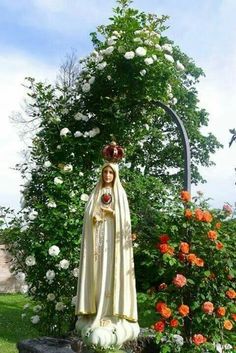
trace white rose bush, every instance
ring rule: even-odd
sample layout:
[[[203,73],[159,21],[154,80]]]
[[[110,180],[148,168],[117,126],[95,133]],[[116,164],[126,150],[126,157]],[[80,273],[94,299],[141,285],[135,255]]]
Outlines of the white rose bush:
[[[114,9],[114,16],[108,25],[98,27],[97,32],[92,33],[93,51],[80,61],[81,70],[68,81],[59,81],[52,85],[34,81],[33,77],[27,79],[29,102],[27,106],[27,115],[38,118],[39,128],[35,134],[30,151],[30,159],[17,167],[25,181],[29,180],[22,190],[24,201],[20,215],[12,222],[8,237],[9,247],[14,257],[13,270],[22,287],[22,291],[33,300],[35,306],[40,306],[41,310],[35,316],[25,318],[42,328],[47,334],[58,334],[74,328],[74,307],[79,266],[80,248],[84,209],[90,193],[98,176],[99,167],[102,163],[101,152],[103,146],[114,138],[126,148],[125,161],[122,176],[126,182],[127,192],[131,200],[133,230],[138,229],[141,235],[146,233],[147,217],[143,212],[150,205],[144,207],[140,195],[140,187],[158,208],[164,200],[163,181],[167,185],[179,185],[182,180],[182,150],[174,124],[156,104],[156,100],[160,100],[176,110],[181,115],[191,140],[193,183],[202,179],[198,171],[198,165],[211,165],[209,154],[214,152],[221,146],[212,134],[202,135],[200,128],[208,124],[207,111],[198,107],[197,91],[195,85],[204,72],[164,34],[166,17],[147,14],[129,7],[130,0],[118,0],[118,7]],[[144,290],[139,280],[144,269],[140,260],[136,271],[138,290]],[[167,173],[170,168],[178,168],[179,172],[172,176]],[[136,244],[138,250],[144,245]],[[154,215],[153,209],[148,214]],[[160,180],[155,179],[158,174]]]

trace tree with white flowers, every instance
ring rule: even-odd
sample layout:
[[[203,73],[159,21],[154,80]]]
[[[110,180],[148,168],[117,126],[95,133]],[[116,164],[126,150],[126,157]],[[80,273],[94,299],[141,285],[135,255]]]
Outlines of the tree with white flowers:
[[[201,126],[207,126],[208,121],[207,112],[198,107],[196,84],[204,72],[164,34],[166,17],[147,14],[131,8],[129,0],[117,0],[118,5],[108,25],[98,27],[98,31],[91,34],[94,50],[80,61],[81,70],[73,80],[64,80],[53,85],[47,85],[28,77],[28,95],[30,99],[27,109],[30,118],[38,122],[38,128],[30,149],[30,160],[18,167],[26,183],[23,190],[23,195],[21,216],[13,223],[9,238],[12,252],[15,258],[14,270],[17,278],[22,284],[22,291],[27,293],[40,307],[36,315],[31,317],[32,324],[44,324],[48,333],[57,333],[68,329],[74,318],[74,299],[78,274],[80,241],[84,206],[90,192],[97,177],[97,171],[102,162],[100,152],[103,146],[114,138],[127,149],[122,172],[130,202],[133,230],[138,232],[138,243],[141,248],[154,235],[153,227],[156,209],[160,209],[165,203],[165,189],[174,185],[179,186],[183,175],[182,149],[175,126],[162,109],[155,104],[156,100],[160,100],[175,110],[183,120],[189,135],[191,145],[193,178],[194,182],[202,180],[198,170],[199,165],[210,166],[210,154],[221,146],[212,134],[202,135]],[[144,290],[151,284],[149,252],[142,253],[144,261],[140,261],[136,269],[138,290]],[[144,272],[148,275],[142,282]]]

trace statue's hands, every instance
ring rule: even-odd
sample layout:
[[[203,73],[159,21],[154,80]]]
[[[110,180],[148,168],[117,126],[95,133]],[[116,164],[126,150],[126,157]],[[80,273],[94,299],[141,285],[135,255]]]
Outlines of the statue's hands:
[[[101,210],[103,211],[105,215],[111,216],[115,216],[115,212],[112,208],[108,207],[102,207],[101,205]]]
[[[98,215],[94,215],[93,218],[93,223],[95,224],[103,221],[103,219]]]

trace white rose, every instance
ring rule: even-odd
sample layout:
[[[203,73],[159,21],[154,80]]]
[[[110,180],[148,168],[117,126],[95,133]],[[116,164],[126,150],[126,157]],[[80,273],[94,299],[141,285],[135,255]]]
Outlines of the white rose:
[[[177,104],[178,101],[177,98],[173,98],[172,102],[174,105]]]
[[[30,304],[28,303],[23,306],[23,310],[25,310],[29,308],[30,306]]]
[[[76,138],[80,138],[79,137],[83,136],[83,133],[79,131],[76,131],[74,134],[75,139]]]
[[[103,70],[107,65],[107,63],[105,62],[101,62],[103,63],[99,63],[97,66],[98,70]]]
[[[45,168],[49,168],[51,166],[51,162],[49,161],[45,161],[43,165]]]
[[[156,43],[155,48],[160,51],[162,50],[162,47],[158,44],[157,45]]]
[[[153,42],[150,40],[148,39],[144,41],[144,44],[151,46],[153,45]]]
[[[79,176],[84,176],[84,173],[83,172],[79,172]]]
[[[37,263],[36,262],[34,255],[29,255],[31,256],[27,256],[25,260],[26,265],[29,266],[33,266]]]
[[[107,77],[108,80],[111,80],[111,76],[109,74]]]
[[[42,310],[42,306],[41,305],[37,305],[33,307],[33,312],[37,313]]]
[[[54,245],[50,247],[48,251],[50,256],[57,256],[60,252],[60,250],[58,246]]]
[[[65,172],[69,172],[73,171],[73,166],[70,164],[66,164],[63,168],[63,169]]]
[[[107,39],[107,44],[110,46],[114,45],[115,44],[116,44],[117,37],[115,36],[113,36]]]
[[[38,212],[33,210],[33,211],[30,212],[28,216],[29,220],[31,220],[32,221],[36,219],[38,215]]]
[[[71,301],[71,305],[74,306],[76,305],[77,300],[77,296],[74,296]]]
[[[80,121],[80,120],[84,120],[86,116],[83,114],[79,112],[74,116],[74,118],[75,120]]]
[[[89,83],[84,83],[86,84],[83,84],[81,88],[82,90],[82,92],[86,93],[90,91],[91,87]]]
[[[21,272],[18,272],[15,277],[17,281],[22,283],[23,282],[25,281],[25,277],[26,277],[25,273]]]
[[[59,311],[63,311],[65,307],[65,306],[63,302],[57,302],[55,306],[55,310]]]
[[[180,346],[182,346],[184,343],[183,337],[177,334],[174,334],[172,337],[174,342]]]
[[[135,54],[133,51],[128,51],[130,52],[126,52],[124,55],[125,59],[129,60],[134,58]]]
[[[154,53],[152,56],[152,57],[154,61],[157,61],[157,57]]]
[[[114,46],[110,46],[107,48],[106,49],[104,52],[104,54],[108,55],[112,54],[112,53],[114,50]]]
[[[93,75],[88,81],[90,85],[94,83],[95,82],[95,78]]]
[[[165,59],[170,62],[173,63],[174,63],[174,59],[171,55],[165,54],[164,55]]]
[[[63,183],[63,179],[60,177],[55,177],[54,179],[54,183],[55,185],[59,185]]]
[[[54,301],[55,299],[55,295],[53,293],[49,293],[47,296],[47,300],[50,301]]]
[[[142,30],[137,30],[133,33],[136,35],[140,35],[138,34],[142,33]]]
[[[74,277],[78,277],[79,275],[79,268],[74,268],[73,271],[73,275]]]
[[[153,58],[149,57],[150,58],[145,58],[144,61],[146,65],[150,65],[154,63],[154,62]]]
[[[144,68],[143,70],[140,71],[140,75],[143,76],[145,76],[147,72]]]
[[[87,194],[83,193],[80,198],[81,200],[82,201],[87,202],[89,198],[89,196]]]
[[[56,203],[52,200],[47,202],[47,207],[50,208],[56,208],[57,207]]]
[[[29,287],[26,283],[24,286],[23,284],[20,288],[20,292],[23,294],[26,294],[28,292],[29,288]]]
[[[67,128],[63,128],[62,130],[61,128],[60,135],[62,137],[64,137],[70,134],[72,132]]]
[[[27,230],[28,229],[28,225],[23,225],[20,230],[20,232],[23,232]]]
[[[33,324],[37,324],[40,320],[40,317],[37,315],[35,315],[31,317],[31,321]]]
[[[146,55],[147,51],[146,49],[142,47],[138,47],[135,51],[136,55],[142,57]]]
[[[177,69],[178,69],[182,71],[186,70],[185,69],[184,65],[183,64],[179,62],[179,59],[176,63]]]
[[[94,128],[88,132],[89,136],[89,137],[93,137],[100,133],[100,129],[97,127],[95,128]]]
[[[136,43],[138,43],[142,44],[143,42],[143,40],[141,38],[137,37],[132,40]]]
[[[60,261],[59,266],[61,269],[68,269],[69,265],[70,264],[68,260],[64,259]]]
[[[164,44],[163,46],[162,44],[162,49],[170,53],[171,55],[173,51],[173,50],[172,46],[170,45],[172,44]]]
[[[51,281],[52,280],[55,278],[55,274],[54,270],[48,270],[46,273],[46,278]]]

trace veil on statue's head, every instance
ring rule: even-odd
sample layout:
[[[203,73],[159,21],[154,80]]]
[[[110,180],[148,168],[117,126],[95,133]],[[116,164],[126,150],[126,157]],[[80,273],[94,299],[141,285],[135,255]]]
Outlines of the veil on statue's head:
[[[97,197],[99,192],[103,187],[104,183],[103,178],[103,170],[107,167],[111,167],[114,172],[114,176],[113,189],[116,200],[117,199],[120,193],[124,190],[120,180],[119,173],[119,169],[118,162],[123,158],[124,154],[124,149],[120,146],[115,143],[116,142],[111,142],[111,143],[103,148],[102,153],[105,160],[106,160],[101,169],[100,175],[99,179],[95,188],[95,193]]]

